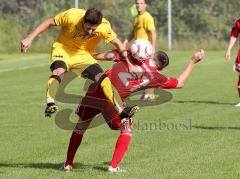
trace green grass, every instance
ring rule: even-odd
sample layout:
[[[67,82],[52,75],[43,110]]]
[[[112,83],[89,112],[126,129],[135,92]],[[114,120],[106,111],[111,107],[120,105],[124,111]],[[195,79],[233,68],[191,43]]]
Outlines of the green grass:
[[[49,54],[23,54],[0,55],[0,79],[1,83],[0,94],[0,118],[1,122],[0,129],[1,133],[0,138],[1,143],[0,152],[0,178],[104,178],[240,178],[240,171],[240,130],[239,115],[240,109],[233,107],[238,100],[236,88],[237,75],[232,72],[232,63],[224,61],[224,51],[208,51],[205,60],[196,66],[184,89],[174,90],[168,90],[174,95],[172,100],[160,105],[153,105],[142,107],[140,112],[135,117],[135,129],[132,141],[126,156],[120,166],[129,172],[118,174],[111,174],[106,172],[106,166],[112,156],[118,132],[109,130],[107,125],[102,125],[87,132],[80,149],[77,153],[73,172],[67,173],[58,170],[64,161],[71,131],[60,129],[55,123],[54,119],[49,119],[44,117],[46,81],[50,74],[48,60]],[[192,54],[192,51],[170,52],[171,61],[169,67],[163,72],[172,76],[178,76]],[[84,82],[76,78],[70,85],[66,92],[77,94],[85,94],[82,90]],[[76,105],[59,103],[61,110],[67,107],[74,109]],[[109,67],[111,63],[103,63],[104,67]]]

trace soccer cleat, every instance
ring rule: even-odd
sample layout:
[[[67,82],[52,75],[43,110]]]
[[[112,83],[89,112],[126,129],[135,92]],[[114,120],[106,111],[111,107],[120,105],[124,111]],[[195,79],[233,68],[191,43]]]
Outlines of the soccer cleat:
[[[68,172],[72,171],[73,167],[72,165],[66,164],[68,165],[63,164],[63,166],[59,169],[66,172]]]
[[[48,103],[46,108],[45,111],[45,117],[52,117],[50,116],[58,110],[58,106],[54,103]]]
[[[138,112],[140,108],[138,107],[140,106],[134,105],[136,106],[128,107],[128,106],[124,108],[122,112],[120,113],[120,117],[121,119],[130,118],[137,112]]]
[[[236,107],[240,107],[240,101],[239,103],[234,106]]]
[[[114,167],[109,166],[108,169],[109,172],[114,173],[126,172],[127,171],[119,168],[121,167],[112,168]]]

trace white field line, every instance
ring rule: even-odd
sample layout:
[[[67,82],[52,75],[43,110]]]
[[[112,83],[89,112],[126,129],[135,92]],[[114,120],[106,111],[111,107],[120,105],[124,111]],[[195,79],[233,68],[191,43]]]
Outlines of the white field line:
[[[43,64],[33,65],[27,66],[14,68],[0,69],[0,73],[5,72],[15,71],[19,70],[23,70],[27,69],[40,67],[49,65],[49,63],[41,63]]]

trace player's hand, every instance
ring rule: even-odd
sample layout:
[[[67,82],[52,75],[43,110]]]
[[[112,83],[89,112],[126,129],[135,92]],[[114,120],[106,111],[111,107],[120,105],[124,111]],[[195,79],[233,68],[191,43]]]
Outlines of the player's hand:
[[[136,65],[135,67],[132,63],[128,63],[128,69],[130,73],[136,73],[137,71]]]
[[[27,51],[30,46],[32,42],[32,40],[31,39],[27,37],[28,38],[23,39],[21,42],[21,52],[27,52]]]
[[[227,50],[225,57],[228,62],[231,58],[231,54],[230,50]]]
[[[128,70],[131,75],[136,79],[140,78],[139,77],[138,74],[137,67],[130,63],[128,63]]]
[[[203,49],[201,49],[201,50],[195,53],[192,57],[192,61],[195,63],[199,62],[200,61],[204,58],[205,54]]]

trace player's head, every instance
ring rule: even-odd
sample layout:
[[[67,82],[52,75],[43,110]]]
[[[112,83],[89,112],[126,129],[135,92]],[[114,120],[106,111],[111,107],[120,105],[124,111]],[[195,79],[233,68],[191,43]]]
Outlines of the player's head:
[[[154,59],[159,69],[160,70],[161,70],[167,66],[168,66],[169,62],[169,58],[167,54],[166,53],[162,51],[159,51],[155,53],[155,57]]]
[[[101,23],[102,21],[102,13],[98,10],[94,8],[90,8],[92,9],[88,9],[85,14],[84,17],[83,21],[84,21],[83,25],[85,33],[89,35],[91,35],[97,28]]]
[[[145,12],[147,4],[146,6],[146,0],[135,0],[136,7],[139,14],[140,14],[144,12]]]

